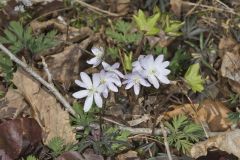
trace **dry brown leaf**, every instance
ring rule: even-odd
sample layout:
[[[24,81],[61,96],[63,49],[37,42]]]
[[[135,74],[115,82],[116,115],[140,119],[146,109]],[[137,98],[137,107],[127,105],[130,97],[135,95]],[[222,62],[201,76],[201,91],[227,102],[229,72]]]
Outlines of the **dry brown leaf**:
[[[25,103],[24,98],[17,90],[10,88],[9,87],[8,91],[5,96],[1,101],[0,99],[0,119],[4,119],[7,118],[9,119],[16,118],[17,114],[18,114],[26,108],[28,108],[28,106],[26,102]]]
[[[18,89],[25,98],[26,101],[31,105],[33,112],[33,116],[38,122],[42,128],[44,133],[43,138],[44,143],[46,144],[54,137],[60,137],[65,140],[66,143],[73,143],[76,141],[75,138],[75,133],[74,133],[70,124],[69,117],[68,113],[61,108],[61,106],[53,96],[44,89],[41,86],[38,82],[31,77],[27,75],[24,71],[18,69],[16,73],[14,73],[13,81],[15,85],[16,85]]]
[[[130,151],[132,150],[128,151],[127,153],[119,154],[116,158],[116,160],[130,160],[128,159],[140,160],[140,158],[138,156],[136,151]]]
[[[194,119],[197,122],[201,121],[200,122],[208,124],[210,131],[214,132],[223,131],[224,131],[230,128],[231,127],[231,123],[228,119],[228,114],[230,111],[224,104],[218,101],[208,99],[202,102],[200,106],[198,105],[200,104],[194,104],[194,106],[193,106],[190,104],[186,104],[177,106],[173,106],[174,110],[165,113],[165,118],[171,118],[178,115],[182,114],[191,115]],[[197,113],[197,114],[194,113],[198,112]]]
[[[221,68],[221,74],[222,76],[227,78],[230,79],[230,84],[232,88],[235,92],[240,93],[240,87],[239,89],[240,81],[240,52],[235,53],[231,52],[226,52],[223,57]]]
[[[208,140],[194,144],[190,151],[190,155],[194,158],[197,158],[201,156],[207,155],[208,148],[209,149],[215,147],[222,151],[225,151],[230,154],[233,154],[239,158],[240,158],[240,131],[238,128],[237,130],[226,132],[217,136],[209,138]]]
[[[182,0],[170,0],[171,9],[174,14],[179,17],[181,16],[182,6]]]
[[[82,55],[82,53],[80,49],[76,45],[72,45],[67,47],[66,47],[63,52],[50,56],[46,58],[46,63],[48,64],[48,68],[52,75],[53,80],[55,80],[62,84],[67,91],[73,81],[78,78],[79,70],[79,60]]]

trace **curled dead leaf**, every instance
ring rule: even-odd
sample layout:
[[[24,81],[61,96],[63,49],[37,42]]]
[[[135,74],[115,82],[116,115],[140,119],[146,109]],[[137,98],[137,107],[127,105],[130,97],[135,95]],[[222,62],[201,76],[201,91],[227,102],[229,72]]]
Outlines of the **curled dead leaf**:
[[[16,73],[14,73],[13,82],[24,97],[31,107],[33,111],[33,115],[32,115],[38,122],[42,128],[43,130],[43,140],[45,144],[49,144],[48,143],[51,139],[55,137],[59,137],[63,139],[66,143],[72,143],[76,142],[75,138],[75,134],[70,124],[69,116],[67,112],[62,109],[61,106],[53,96],[44,89],[41,86],[38,82],[28,75],[23,71],[19,69],[18,69]]]
[[[233,154],[239,158],[240,158],[240,131],[238,128],[237,130],[226,132],[222,134],[212,137],[205,141],[194,144],[190,151],[190,155],[194,158],[197,158],[201,156],[207,155],[208,148],[209,149],[215,147],[222,151],[225,151],[230,154]]]
[[[225,131],[230,128],[232,124],[231,123],[228,119],[228,114],[230,111],[224,104],[218,101],[208,99],[204,101],[199,105],[200,104],[193,104],[195,105],[189,104],[180,105],[176,106],[173,106],[174,110],[170,111],[165,113],[165,118],[168,119],[181,114],[190,115],[193,117],[196,122],[202,122],[203,124],[207,124],[211,132]]]
[[[6,154],[7,155],[13,159],[17,159],[21,156],[25,156],[31,153],[36,150],[39,145],[41,145],[42,137],[42,132],[41,128],[37,122],[37,121],[31,118],[20,118],[22,119],[18,119],[7,121],[6,121],[0,124],[0,151],[3,150]]]

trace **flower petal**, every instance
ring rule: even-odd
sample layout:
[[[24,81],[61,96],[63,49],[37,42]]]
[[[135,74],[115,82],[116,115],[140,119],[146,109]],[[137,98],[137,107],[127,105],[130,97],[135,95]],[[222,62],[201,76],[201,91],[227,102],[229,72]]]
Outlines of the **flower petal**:
[[[141,66],[145,69],[149,69],[148,68],[154,65],[154,60],[153,55],[147,55],[147,56],[141,59],[140,58],[140,62]]]
[[[135,84],[134,87],[134,91],[135,95],[139,95],[140,89],[140,85],[139,84]]]
[[[162,64],[164,57],[164,55],[160,55],[155,59],[155,63],[159,65],[160,64]]]
[[[100,74],[98,73],[94,73],[93,76],[93,85],[94,87],[98,87],[100,83]]]
[[[154,76],[150,76],[149,75],[148,80],[152,85],[153,83],[153,85],[157,90],[159,87],[160,86],[158,81],[156,77]]]
[[[104,53],[104,49],[101,47],[97,48],[99,47],[92,47],[91,49],[92,53],[96,56],[100,56],[99,57],[103,55]]]
[[[169,84],[170,82],[170,81],[166,76],[159,74],[158,73],[157,77],[159,80],[161,82],[165,84]]]
[[[102,98],[99,93],[95,93],[94,96],[94,100],[96,104],[99,108],[102,108],[103,102]]]
[[[113,70],[113,72],[117,74],[119,77],[123,78],[124,76],[121,72],[117,70]]]
[[[87,96],[88,96],[89,91],[87,90],[83,90],[76,92],[72,94],[73,97],[79,99],[83,98]]]
[[[91,59],[86,61],[88,62],[86,63],[93,65],[97,64],[99,62],[99,58],[97,57],[95,57]]]
[[[93,101],[93,95],[91,95],[87,97],[84,104],[84,112],[88,112],[90,109],[92,105]]]
[[[117,62],[113,64],[112,67],[112,68],[117,69],[118,69],[120,65],[121,64]]]
[[[89,88],[88,89],[92,87],[92,83],[91,79],[85,72],[81,72],[80,75],[83,82],[86,86],[85,88]]]
[[[161,65],[162,68],[166,68],[170,63],[169,61],[164,61]]]
[[[107,84],[109,89],[114,92],[118,92],[118,88],[112,83],[109,83]]]
[[[107,98],[108,96],[108,91],[109,93],[108,89],[105,89],[102,93],[104,98]]]
[[[125,88],[126,89],[130,89],[134,84],[135,83],[131,82],[127,84]]]
[[[79,86],[83,88],[86,88],[86,86],[83,82],[79,80],[75,80],[75,83]]]
[[[108,72],[108,68],[111,66],[109,64],[103,61],[102,64],[102,65],[105,71],[106,69]]]
[[[151,86],[145,79],[141,78],[140,80],[140,84],[144,86],[149,87]]]

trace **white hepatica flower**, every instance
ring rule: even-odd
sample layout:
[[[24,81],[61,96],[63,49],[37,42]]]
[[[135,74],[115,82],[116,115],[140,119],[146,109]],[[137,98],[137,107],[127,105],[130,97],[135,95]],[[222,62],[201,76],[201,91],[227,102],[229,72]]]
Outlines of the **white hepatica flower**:
[[[93,65],[93,67],[97,67],[102,61],[103,56],[104,54],[104,49],[102,47],[96,48],[98,47],[94,47],[91,49],[92,53],[96,56],[95,57],[87,61],[87,63]]]
[[[107,63],[103,61],[102,64],[103,67],[105,71],[110,72],[116,74],[117,78],[118,77],[124,78],[124,76],[121,72],[117,70],[119,68],[120,64],[121,63],[114,63],[112,66]]]
[[[23,5],[27,7],[31,7],[33,5],[31,0],[20,0],[23,4]]]
[[[75,83],[81,87],[86,89],[73,93],[73,97],[78,98],[76,99],[80,99],[86,97],[87,97],[84,104],[84,111],[87,112],[89,111],[94,101],[96,105],[100,108],[102,108],[103,101],[101,95],[103,88],[101,84],[100,83],[100,79],[99,74],[93,74],[92,81],[91,79],[86,73],[82,72],[80,74],[82,81],[78,80],[75,80]]]
[[[134,72],[125,76],[126,79],[128,79],[124,81],[123,84],[127,84],[125,88],[126,89],[131,89],[129,88],[134,87],[134,93],[137,95],[139,95],[140,89],[140,85],[147,86],[145,87],[150,87],[151,85],[141,76],[139,72]]]
[[[136,71],[140,72],[144,70],[143,69],[140,63],[141,59],[142,59],[146,56],[144,55],[140,55],[138,58],[138,60],[132,63],[132,67],[133,67],[132,71],[135,72]]]
[[[18,5],[14,7],[14,11],[23,13],[24,12],[25,12],[24,6],[22,5]]]
[[[141,65],[143,69],[143,74],[148,80],[155,88],[159,88],[159,81],[162,83],[167,84],[171,83],[167,77],[167,76],[170,72],[171,71],[165,68],[169,65],[169,62],[167,61],[163,61],[163,55],[159,55],[154,61],[153,55],[147,55],[147,56],[139,60]]]
[[[99,73],[100,81],[101,85],[102,84],[104,89],[103,90],[103,95],[105,99],[106,97],[107,99],[109,90],[113,91],[114,92],[118,92],[118,88],[116,88],[121,86],[121,82],[119,78],[117,78],[114,74],[110,72],[105,72],[104,70],[100,70],[102,71]]]

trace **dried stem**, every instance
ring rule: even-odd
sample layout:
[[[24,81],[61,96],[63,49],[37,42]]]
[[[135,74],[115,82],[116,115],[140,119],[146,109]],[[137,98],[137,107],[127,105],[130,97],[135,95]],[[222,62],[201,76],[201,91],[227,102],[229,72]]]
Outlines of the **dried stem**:
[[[163,136],[164,140],[164,144],[167,152],[168,158],[170,160],[172,160],[171,152],[170,151],[169,144],[167,140],[167,131],[166,131],[162,122],[160,122],[161,129]]]
[[[88,8],[88,9],[98,13],[102,13],[106,14],[110,16],[117,17],[121,16],[121,15],[114,13],[104,10],[101,9],[91,5],[81,0],[75,0],[75,2],[76,2],[83,6]]]
[[[75,112],[71,106],[63,96],[55,87],[53,84],[49,83],[46,81],[39,75],[35,72],[34,72],[32,68],[25,63],[19,59],[11,52],[4,46],[0,43],[0,48],[3,52],[6,55],[13,61],[19,65],[21,67],[34,78],[38,81],[50,91],[56,98],[64,107],[67,111],[73,115],[75,115]]]

